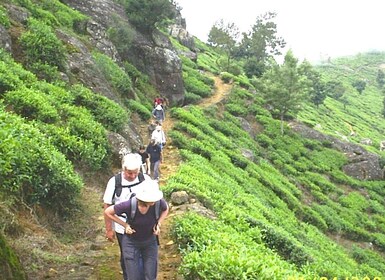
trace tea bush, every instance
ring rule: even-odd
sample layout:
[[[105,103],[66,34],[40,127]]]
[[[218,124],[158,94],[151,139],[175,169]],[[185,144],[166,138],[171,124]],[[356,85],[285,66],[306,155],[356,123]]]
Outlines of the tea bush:
[[[74,172],[72,164],[60,153],[40,131],[28,124],[24,123],[23,119],[12,114],[4,112],[0,107],[0,118],[1,122],[0,137],[0,149],[3,159],[0,163],[0,181],[2,182],[0,191],[16,199],[15,201],[22,199],[30,205],[38,204],[48,208],[64,217],[69,215],[78,202],[78,197],[82,184],[80,177]]]
[[[112,59],[105,55],[97,52],[93,52],[93,57],[98,67],[104,75],[107,81],[109,81],[115,89],[118,92],[124,97],[129,97],[129,95],[132,91],[132,83],[131,79],[128,75],[123,68],[119,67]]]
[[[51,103],[49,98],[43,93],[36,90],[32,90],[27,88],[20,88],[17,90],[8,92],[4,97],[5,103],[11,106],[12,110],[22,116],[27,118],[31,120],[39,120],[43,122],[50,123],[56,123],[60,119],[59,114],[57,110]]]
[[[57,37],[52,28],[40,21],[33,18],[28,19],[28,31],[22,34],[20,38],[20,42],[23,49],[26,55],[27,65],[31,66],[35,63],[46,64],[58,67],[59,70],[64,69],[65,65],[66,57],[66,52],[63,44]]]
[[[113,101],[104,96],[93,93],[92,91],[80,85],[76,85],[71,87],[71,92],[74,97],[74,104],[78,106],[82,106],[88,109],[94,117],[96,121],[100,123],[107,129],[113,131],[118,131],[122,129],[124,125],[128,123],[128,116],[127,112],[123,108]]]

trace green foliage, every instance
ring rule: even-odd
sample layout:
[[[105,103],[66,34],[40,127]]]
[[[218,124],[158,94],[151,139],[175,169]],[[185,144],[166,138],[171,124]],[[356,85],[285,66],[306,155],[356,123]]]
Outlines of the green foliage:
[[[6,103],[11,106],[12,110],[18,114],[31,120],[39,120],[43,122],[50,123],[56,123],[59,119],[59,114],[57,110],[51,103],[49,99],[45,94],[39,91],[26,88],[20,88],[17,90],[8,92],[4,97]]]
[[[234,79],[234,75],[231,74],[227,72],[221,72],[220,76],[222,80],[226,83],[231,83]]]
[[[202,99],[202,97],[196,94],[188,92],[186,92],[184,98],[184,104],[195,104],[201,101]]]
[[[1,109],[0,114],[1,123],[0,144],[0,151],[3,156],[0,165],[0,180],[2,183],[0,191],[18,199],[22,198],[27,203],[31,205],[38,204],[49,208],[54,212],[63,216],[68,216],[77,204],[77,200],[81,187],[81,181],[77,174],[73,171],[73,166],[66,160],[62,154],[58,152],[48,139],[35,128],[30,125],[24,123],[23,119],[11,114],[5,112]]]
[[[134,112],[138,113],[142,120],[147,121],[152,117],[152,112],[150,109],[140,102],[135,100],[130,100],[129,103],[129,107],[132,112]]]
[[[360,95],[365,90],[366,86],[366,82],[363,80],[357,80],[353,82],[352,85],[358,92]]]
[[[125,0],[125,6],[126,12],[130,22],[138,29],[145,32],[149,33],[157,28],[161,28],[168,25],[168,20],[173,19],[175,14],[174,9],[175,9],[173,3],[169,0],[151,1],[153,0]]]
[[[60,25],[64,26],[68,28],[72,28],[76,26],[78,24],[87,20],[87,17],[75,9],[73,9],[67,5],[64,4],[58,0],[41,0],[43,1],[39,1],[39,7],[45,11],[49,11],[51,15],[53,15]]]
[[[211,88],[195,77],[192,77],[187,74],[184,74],[184,77],[185,89],[189,92],[193,93],[202,97],[208,97],[211,93]]]
[[[100,123],[96,122],[91,114],[87,109],[68,105],[62,107],[62,111],[63,117],[66,122],[66,130],[68,130],[70,134],[81,138],[86,144],[84,148],[85,150],[83,155],[82,153],[82,161],[93,169],[97,170],[106,162],[109,149],[105,128]]]
[[[28,22],[28,31],[22,34],[20,38],[20,42],[26,55],[27,65],[31,66],[36,63],[45,64],[58,67],[58,69],[64,69],[65,62],[66,58],[65,49],[61,41],[57,37],[51,27],[31,17]]]
[[[118,131],[122,129],[124,125],[128,123],[128,114],[123,108],[113,101],[103,96],[94,93],[88,89],[80,85],[76,85],[71,88],[71,92],[74,97],[74,104],[78,106],[82,106],[87,108],[91,112],[95,119],[95,120],[104,125],[103,126],[107,129],[113,131]]]
[[[124,97],[128,97],[130,92],[132,91],[132,84],[131,79],[124,70],[115,63],[112,59],[105,55],[94,51],[93,56],[95,61],[97,65],[106,78],[112,85],[115,89],[118,92]]]
[[[2,259],[2,263],[0,265],[0,272],[2,276],[6,279],[22,280],[27,279],[25,273],[21,264],[17,256],[14,252],[8,245],[2,233],[0,233],[0,258]]]
[[[5,11],[4,7],[0,6],[0,25],[2,25],[6,28],[9,28],[10,26],[10,21],[7,14],[6,9]]]
[[[110,27],[107,31],[108,36],[110,39],[114,44],[119,53],[127,53],[129,50],[133,39],[135,34],[134,35],[134,30],[126,23],[118,18],[119,17],[113,17],[114,25]]]
[[[7,53],[2,49],[0,49],[0,96],[7,91],[15,90],[16,89],[24,84],[28,86],[29,85],[37,80],[35,76],[30,72],[22,68],[19,64],[15,63],[8,53]]]

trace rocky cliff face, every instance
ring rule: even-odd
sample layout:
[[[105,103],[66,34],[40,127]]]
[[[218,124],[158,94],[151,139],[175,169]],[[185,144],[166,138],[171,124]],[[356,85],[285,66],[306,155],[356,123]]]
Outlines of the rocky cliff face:
[[[85,26],[79,27],[88,35],[93,46],[120,63],[123,61],[128,61],[150,77],[150,81],[155,87],[159,91],[160,95],[167,97],[170,103],[175,104],[182,104],[184,97],[184,86],[182,76],[181,62],[176,52],[168,38],[159,32],[155,34],[149,35],[142,34],[136,31],[129,23],[123,7],[119,5],[112,0],[94,0],[90,1],[82,0],[65,0],[61,1],[86,15],[90,16],[90,19]],[[116,47],[108,38],[107,33],[107,29],[115,24],[117,20],[122,24],[127,25],[133,32],[133,36],[132,41],[125,51],[118,51]],[[86,84],[94,87],[97,83],[87,73],[88,69],[87,65],[78,65],[82,59],[76,57],[71,61],[72,65],[72,70],[76,69],[77,73],[84,71],[85,80]],[[108,89],[102,89],[105,94]],[[107,96],[111,97],[108,93]]]

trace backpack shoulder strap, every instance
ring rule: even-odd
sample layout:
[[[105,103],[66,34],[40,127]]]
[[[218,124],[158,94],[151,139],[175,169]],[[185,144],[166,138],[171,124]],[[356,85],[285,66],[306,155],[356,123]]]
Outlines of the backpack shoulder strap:
[[[130,218],[129,220],[130,222],[133,221],[136,213],[137,204],[137,200],[135,196],[136,195],[132,195],[131,199],[130,197],[131,205]]]
[[[119,197],[121,195],[122,189],[122,180],[121,173],[119,173],[115,175],[115,187],[112,197],[112,201],[114,201],[114,199],[115,195]]]
[[[138,175],[139,182],[141,182],[145,180],[145,178],[143,172],[140,171]]]
[[[156,200],[155,207],[155,213],[156,221],[158,222],[160,215],[160,200],[158,200],[157,202]]]

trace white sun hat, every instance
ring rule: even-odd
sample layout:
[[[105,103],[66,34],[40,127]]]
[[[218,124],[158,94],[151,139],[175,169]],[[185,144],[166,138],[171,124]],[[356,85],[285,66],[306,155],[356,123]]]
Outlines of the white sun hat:
[[[149,180],[145,179],[141,184],[141,189],[136,194],[136,198],[141,201],[146,202],[155,202],[163,198],[163,192],[160,190],[157,182],[153,180]]]
[[[132,170],[139,169],[142,163],[141,157],[139,154],[135,153],[131,153],[125,155],[122,160],[122,169],[127,170]]]

